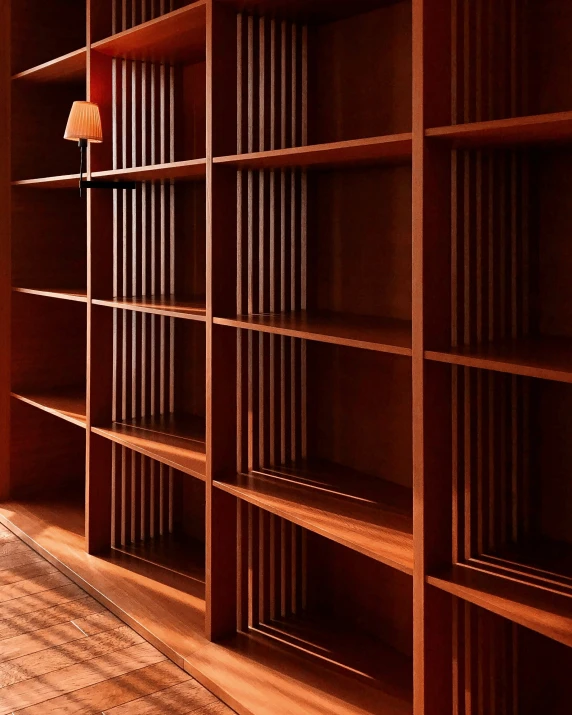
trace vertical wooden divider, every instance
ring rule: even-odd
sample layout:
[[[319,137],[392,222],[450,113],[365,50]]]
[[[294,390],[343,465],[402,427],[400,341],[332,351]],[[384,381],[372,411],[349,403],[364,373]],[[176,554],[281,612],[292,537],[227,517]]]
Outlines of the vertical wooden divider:
[[[426,584],[426,575],[451,562],[452,508],[447,496],[451,494],[451,380],[449,368],[424,361],[426,345],[446,347],[450,345],[450,219],[450,195],[451,167],[450,152],[431,146],[424,136],[426,127],[449,123],[451,102],[450,7],[439,0],[413,0],[413,310],[413,452],[414,498],[414,712],[418,715],[441,715],[452,712],[451,652],[452,606],[451,597]]]
[[[93,296],[112,282],[113,250],[112,217],[107,205],[113,198],[109,195],[87,191],[87,287],[86,436],[86,549],[89,554],[103,553],[111,548],[112,454],[111,444],[104,439],[91,434],[91,426],[109,423],[112,407],[113,362],[113,338],[114,324],[112,311],[93,307]],[[98,0],[87,0],[87,99],[99,103],[101,113],[104,137],[112,137],[112,118],[111,99],[107,80],[111,78],[111,59],[91,52],[91,16],[92,4]],[[93,169],[93,158],[91,148],[88,152],[88,179]],[[111,156],[112,144],[111,140],[103,150],[104,161]]]
[[[213,487],[213,480],[236,471],[237,402],[236,354],[236,332],[232,329],[213,325],[213,315],[232,315],[236,300],[236,170],[213,166],[213,156],[235,153],[236,149],[236,127],[229,124],[229,119],[236,116],[236,25],[236,14],[232,9],[211,1],[207,5],[207,259],[207,374],[206,378],[207,402],[206,437],[207,462],[206,519],[206,636],[213,641],[235,633],[237,624],[237,500],[232,496]]]
[[[4,139],[0,143],[0,214],[2,218],[2,236],[0,242],[0,333],[2,337],[2,349],[0,353],[0,498],[3,500],[9,497],[10,473],[10,431],[11,346],[11,254],[11,142]],[[4,138],[11,136],[11,52],[11,5],[10,0],[0,0],[0,95],[2,99],[0,103],[0,136]]]

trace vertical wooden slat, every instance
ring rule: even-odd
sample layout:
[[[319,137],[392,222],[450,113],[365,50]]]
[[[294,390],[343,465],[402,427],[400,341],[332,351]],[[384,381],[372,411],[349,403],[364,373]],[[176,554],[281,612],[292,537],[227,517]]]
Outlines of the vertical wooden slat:
[[[520,400],[521,388],[520,382],[517,376],[511,375],[511,382],[511,485],[510,498],[511,506],[510,521],[511,527],[510,531],[511,538],[513,543],[518,543],[519,533],[519,480],[521,467],[520,460],[520,443],[521,437],[519,428],[521,411],[521,402]]]
[[[453,715],[462,715],[462,709],[461,696],[462,692],[460,675],[461,671],[460,652],[460,609],[459,600],[453,596],[452,602],[452,681]]]
[[[464,445],[463,445],[464,457],[464,559],[470,559],[473,554],[473,475],[472,471],[474,450],[472,413],[473,405],[472,374],[470,368],[463,368],[464,388],[463,386],[464,400]]]
[[[249,622],[249,611],[248,607],[249,595],[249,521],[248,517],[249,506],[244,502],[237,499],[237,615],[237,629],[244,632],[248,630]]]
[[[259,510],[249,503],[248,508],[248,590],[249,594],[248,613],[248,621],[251,628],[256,627],[259,623],[259,570],[260,566],[259,557]]]
[[[496,387],[495,373],[491,371],[488,374],[488,473],[488,491],[489,495],[488,510],[488,548],[493,551],[496,547],[496,518],[497,513],[496,502],[496,478],[497,474],[496,465],[496,441],[497,435],[496,431],[495,418],[496,411],[495,406],[496,394],[497,396]]]

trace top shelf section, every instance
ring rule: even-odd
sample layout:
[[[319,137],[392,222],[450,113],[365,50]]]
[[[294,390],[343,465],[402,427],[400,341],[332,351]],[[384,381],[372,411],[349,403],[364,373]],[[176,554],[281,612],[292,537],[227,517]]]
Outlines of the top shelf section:
[[[428,129],[425,134],[429,138],[450,143],[453,148],[474,148],[490,146],[507,146],[525,144],[542,144],[558,142],[570,142],[572,138],[572,111],[547,114],[528,116],[497,120],[454,125]]]
[[[109,56],[142,61],[165,62],[176,64],[190,64],[204,60],[206,51],[206,0],[200,1],[166,14],[94,43],[92,49]]]

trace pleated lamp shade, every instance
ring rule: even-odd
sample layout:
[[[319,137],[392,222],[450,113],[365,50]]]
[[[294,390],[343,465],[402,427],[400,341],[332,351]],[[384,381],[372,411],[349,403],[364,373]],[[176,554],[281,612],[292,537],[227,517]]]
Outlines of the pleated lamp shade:
[[[84,101],[75,101],[72,106],[64,136],[65,139],[78,141],[82,139],[92,142],[99,143],[103,141],[101,121],[98,104]]]

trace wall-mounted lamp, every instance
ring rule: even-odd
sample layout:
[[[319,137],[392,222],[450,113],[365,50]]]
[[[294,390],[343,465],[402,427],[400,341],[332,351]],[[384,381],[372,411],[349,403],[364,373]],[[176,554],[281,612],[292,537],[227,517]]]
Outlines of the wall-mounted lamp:
[[[136,182],[93,181],[83,180],[83,175],[85,160],[85,152],[89,142],[99,143],[103,142],[101,119],[98,104],[84,101],[74,101],[64,134],[66,140],[78,141],[80,152],[80,171],[79,188],[81,197],[83,188],[116,189],[135,189]]]

